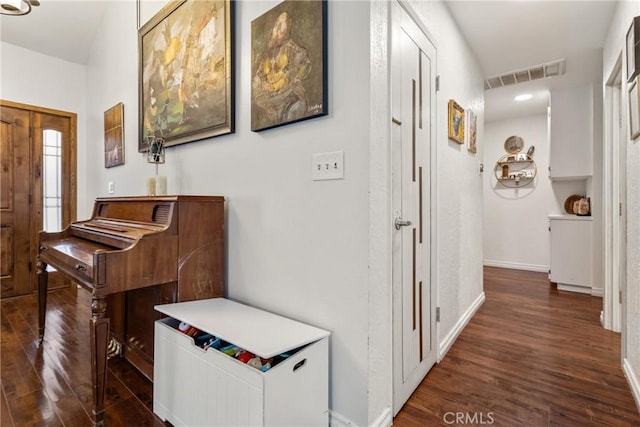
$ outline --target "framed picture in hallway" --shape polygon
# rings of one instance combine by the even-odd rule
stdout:
[[[139,128],[138,151],[142,152],[148,150],[147,137],[151,135],[165,138],[165,147],[214,137],[234,132],[234,91],[233,42],[234,2],[229,0],[172,0],[145,24],[140,29],[138,35],[139,47]]]
[[[626,52],[627,74],[627,82],[631,83],[640,72],[640,16],[634,17],[626,35]]]
[[[477,153],[477,117],[473,111],[470,108],[468,111],[468,128],[469,126],[468,135],[468,151],[472,153]]]
[[[327,0],[298,1],[294,0],[285,0],[251,22],[251,131],[260,131],[321,116],[328,115],[327,48]]]
[[[454,100],[450,98],[448,105],[448,138],[451,139],[460,144],[464,144],[465,140],[465,110]]]
[[[640,106],[638,82],[639,78],[637,76],[635,80],[631,85],[629,89],[628,95],[629,103],[629,119],[630,135],[631,139],[636,139],[640,134]]]
[[[124,105],[120,102],[104,112],[104,135],[105,157],[105,168],[109,168],[115,166],[124,165],[125,161],[124,156]]]

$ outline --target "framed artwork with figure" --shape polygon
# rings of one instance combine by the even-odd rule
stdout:
[[[164,138],[166,147],[214,137],[234,132],[234,95],[233,38],[234,0],[172,0],[144,25],[139,29],[139,127],[138,152],[148,150],[147,137],[152,136]]]
[[[464,144],[465,140],[465,110],[454,100],[450,98],[448,105],[448,138],[451,139],[460,144]]]
[[[260,131],[316,117],[327,115],[327,33],[326,28],[327,16],[327,0],[294,1],[286,0],[252,21],[251,28],[251,131]]]
[[[124,139],[124,104],[120,102],[104,112],[104,124],[105,168],[108,168],[125,164]]]

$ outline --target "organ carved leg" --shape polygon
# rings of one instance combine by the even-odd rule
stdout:
[[[48,284],[48,279],[47,264],[39,260],[37,262],[36,268],[38,287],[38,328],[39,342],[42,343],[44,336],[46,313],[47,294]]]
[[[104,405],[107,365],[107,352],[109,332],[109,320],[106,316],[107,303],[105,297],[98,297],[94,296],[92,300],[92,316],[90,322],[91,362],[92,374],[93,396],[93,415],[95,426],[102,426],[104,422]]]

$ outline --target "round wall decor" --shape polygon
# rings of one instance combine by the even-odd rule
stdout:
[[[507,152],[511,154],[518,153],[523,149],[524,145],[524,141],[521,137],[517,136],[511,136],[505,140],[504,147]]]

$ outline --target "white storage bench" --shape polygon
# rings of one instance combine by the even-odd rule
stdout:
[[[153,410],[162,420],[171,422],[175,426],[203,427],[208,426],[328,426],[328,342],[329,332],[280,316],[222,298],[215,298],[155,306],[156,310],[168,316],[155,322]],[[193,338],[177,329],[180,321],[265,359],[282,359],[281,354],[291,355],[264,372],[216,349],[210,348],[206,350],[196,345]]]

